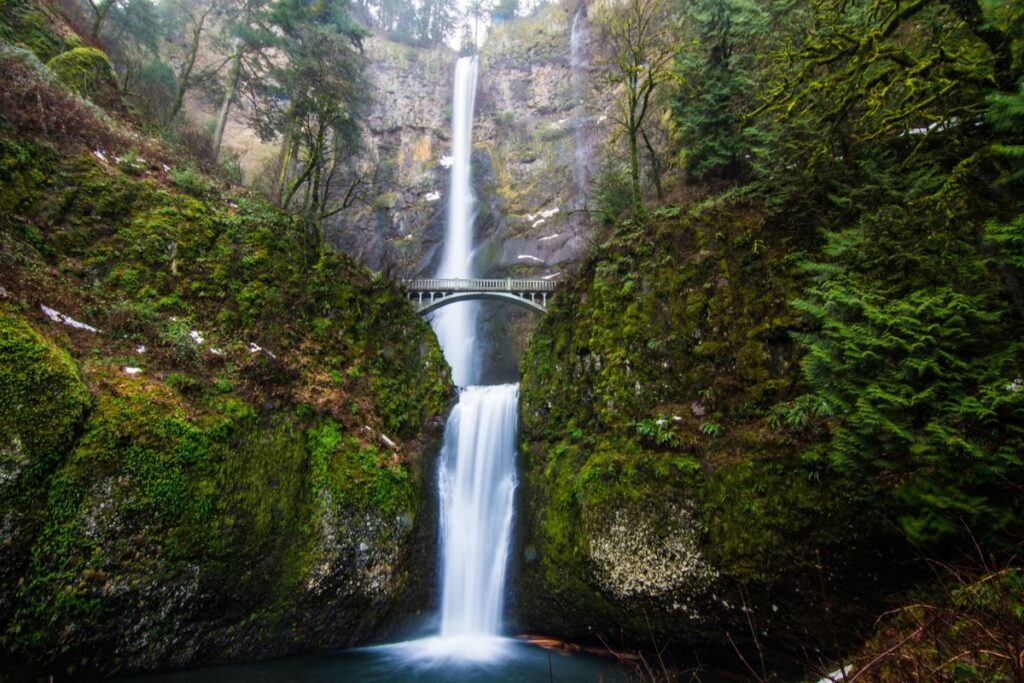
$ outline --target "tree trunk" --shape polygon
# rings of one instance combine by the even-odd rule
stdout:
[[[644,129],[640,130],[644,143],[650,157],[652,179],[654,183],[659,202],[664,202],[664,195],[661,180],[661,165],[658,159],[655,151]]]
[[[640,171],[637,133],[634,129],[629,135],[630,157],[630,178],[631,182],[633,211],[634,217],[638,217],[643,213],[643,209],[640,185]]]
[[[239,46],[234,53],[228,79],[228,87],[225,93],[218,116],[213,142],[213,149],[219,161],[222,142],[227,120],[240,77],[243,48]]]
[[[102,0],[98,6],[94,6],[95,15],[91,30],[91,37],[93,41],[97,40],[103,22],[113,0]]]
[[[165,125],[170,125],[174,120],[182,108],[184,97],[189,85],[190,79],[197,57],[203,26],[210,11],[204,11],[195,21],[192,33],[192,41],[186,61],[179,76],[177,93],[175,102],[166,119]]]

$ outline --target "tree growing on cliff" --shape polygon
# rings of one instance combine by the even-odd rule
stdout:
[[[174,102],[165,116],[165,124],[170,124],[176,119],[182,108],[185,95],[192,84],[197,60],[202,40],[214,14],[217,4],[212,0],[171,0],[163,6],[165,26],[167,30],[168,43],[174,48],[175,55],[173,61],[177,63],[176,92]]]
[[[674,66],[676,84],[671,97],[673,137],[683,148],[686,174],[692,179],[740,180],[749,143],[743,136],[745,110],[749,109],[755,90],[753,62],[763,56],[763,36],[769,33],[763,5],[749,0],[687,0],[682,12],[683,38]]]
[[[267,14],[272,46],[287,59],[270,63],[268,84],[257,109],[264,137],[282,136],[282,151],[275,197],[281,207],[302,214],[313,238],[320,239],[324,220],[332,214],[331,203],[339,172],[359,141],[359,115],[366,103],[368,87],[364,77],[365,62],[361,47],[366,31],[353,21],[344,0],[322,2],[312,12],[303,0],[279,0]]]
[[[629,152],[629,171],[631,184],[633,214],[640,217],[644,211],[641,187],[639,144],[645,133],[644,128],[654,111],[654,97],[658,88],[670,78],[670,66],[676,51],[672,30],[674,22],[667,0],[605,0],[595,6],[594,22],[599,28],[604,47],[603,72],[615,104],[612,117],[620,132],[625,135]]]

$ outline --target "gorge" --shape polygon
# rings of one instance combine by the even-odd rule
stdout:
[[[1023,681],[1024,403],[1023,8],[1000,2],[727,2],[720,0],[502,0],[463,8],[450,1],[157,0],[7,0],[0,24],[0,680],[312,680],[987,681]],[[473,301],[435,301],[435,281],[490,283]],[[519,282],[539,283],[519,297],[495,295]]]

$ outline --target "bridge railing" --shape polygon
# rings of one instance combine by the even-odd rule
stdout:
[[[556,282],[552,280],[514,279],[457,279],[435,278],[404,279],[400,282],[407,290],[433,291],[437,292],[470,291],[527,292],[553,292],[556,287]]]

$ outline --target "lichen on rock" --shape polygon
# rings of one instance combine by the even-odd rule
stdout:
[[[639,597],[660,599],[678,610],[688,606],[694,598],[706,596],[718,575],[702,553],[701,540],[704,530],[700,516],[684,506],[670,506],[661,519],[664,529],[656,530],[651,510],[620,508],[600,516],[600,522],[589,522],[588,553],[596,568],[596,577],[603,589],[622,601]]]

